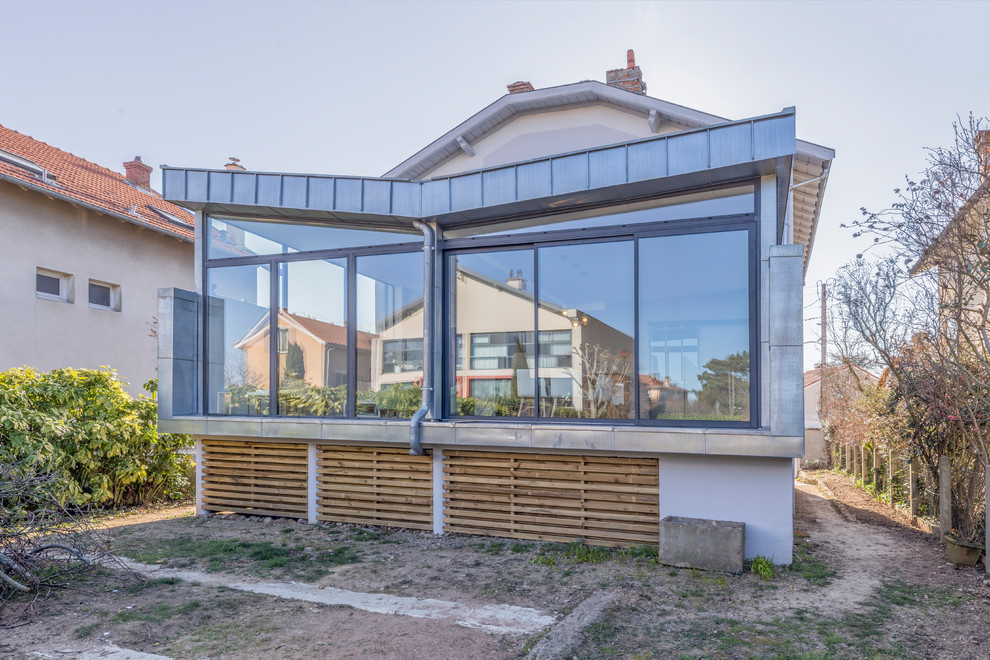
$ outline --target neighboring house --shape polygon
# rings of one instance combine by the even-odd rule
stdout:
[[[630,52],[628,67],[607,73],[608,84],[588,81],[539,90],[524,82],[379,178],[164,168],[165,197],[196,210],[199,257],[206,266],[194,292],[175,290],[162,297],[162,429],[194,433],[199,453],[197,508],[513,537],[609,544],[657,542],[660,518],[670,515],[746,522],[746,557],[764,554],[786,564],[791,558],[793,497],[792,460],[804,454],[802,399],[802,284],[834,151],[796,139],[794,109],[736,122],[649,97]],[[328,390],[317,369],[289,379],[279,351],[280,337],[301,317],[347,329],[345,385]],[[262,401],[250,413],[226,411],[222,401],[248,390]],[[261,336],[256,373],[245,375],[245,336]],[[406,395],[422,395],[423,406],[411,420],[396,420],[391,395],[412,416]],[[317,358],[325,348],[298,344]],[[167,338],[202,337],[179,345]],[[288,398],[302,405],[278,409]]]
[[[157,290],[161,287],[194,287],[193,256],[193,218],[190,212],[165,200],[149,187],[152,168],[138,158],[123,165],[127,174],[120,174],[0,125],[0,230],[4,243],[0,297],[4,311],[0,323],[0,370],[26,365],[45,370],[63,367],[96,368],[106,365],[117,369],[134,394],[143,392],[142,384],[156,376],[156,339]]]
[[[831,462],[822,423],[819,415],[822,392],[822,369],[817,368],[804,372],[805,455],[801,460],[802,467],[811,461],[820,461],[827,466]],[[878,383],[879,377],[855,365],[833,365],[826,367],[824,372],[827,398],[835,401],[837,405],[854,405],[863,385]]]

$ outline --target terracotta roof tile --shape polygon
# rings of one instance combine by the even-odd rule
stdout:
[[[0,161],[0,174],[7,178],[20,180],[39,190],[49,190],[52,194],[81,202],[133,220],[135,224],[147,226],[189,241],[194,238],[194,217],[189,211],[166,201],[155,191],[136,187],[127,182],[124,175],[93,163],[28,136],[0,125],[0,150],[31,162],[54,176],[54,181],[44,181],[33,173],[19,166]],[[179,223],[171,221],[163,212],[178,219]]]
[[[327,343],[342,346],[346,345],[346,326],[330,323],[299,315],[282,311],[302,327],[321,340]],[[357,330],[357,350],[370,350],[372,341],[375,335]]]

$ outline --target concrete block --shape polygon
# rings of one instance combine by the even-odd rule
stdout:
[[[734,572],[742,572],[744,567],[745,523],[740,522],[722,521],[674,516],[667,516],[661,520],[659,558],[662,564],[688,568]]]

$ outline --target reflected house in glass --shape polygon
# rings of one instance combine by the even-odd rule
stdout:
[[[628,67],[608,73],[609,84],[590,81],[537,90],[523,83],[379,178],[171,168],[164,171],[165,196],[197,211],[198,291],[162,290],[159,302],[162,428],[197,437],[197,508],[524,538],[606,544],[657,543],[660,517],[670,515],[746,522],[746,556],[792,557],[792,461],[803,454],[801,288],[834,152],[795,138],[795,109],[743,120],[728,120],[649,97],[631,55]]]

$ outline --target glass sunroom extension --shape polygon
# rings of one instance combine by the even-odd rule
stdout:
[[[438,409],[447,419],[504,418],[680,425],[701,421],[716,425],[749,427],[756,418],[754,365],[757,220],[755,182],[698,193],[664,198],[616,213],[608,206],[577,220],[538,216],[529,221],[530,231],[515,221],[509,233],[492,223],[482,235],[448,239],[442,230],[438,242],[443,270],[440,317],[449,321],[443,329],[440,388],[449,394]],[[424,362],[422,244],[410,242],[408,234],[251,219],[210,217],[211,240],[206,262],[204,290],[208,292],[206,342],[211,365],[207,375],[205,408],[213,415],[350,418],[410,418],[420,404]],[[725,210],[732,214],[697,218],[693,212]]]
[[[795,151],[793,111],[423,181],[165,168],[165,195],[199,211],[202,293],[194,326],[202,348],[167,356],[161,368],[173,377],[167,419],[192,433],[208,424],[224,435],[291,429],[304,437],[398,439],[404,431],[392,427],[424,408],[423,441],[482,444],[555,442],[632,447],[668,444],[684,451],[708,451],[720,443],[770,455],[790,455],[798,441],[772,442],[770,437],[799,437],[799,423],[774,426],[787,405],[771,406],[783,381],[773,374],[777,364],[790,376],[801,342],[777,346],[772,324],[789,307],[769,302],[788,278],[770,278],[773,250],[801,261],[799,251],[782,244],[793,232],[786,198]]]

